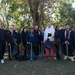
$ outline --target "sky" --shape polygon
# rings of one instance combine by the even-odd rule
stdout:
[[[75,8],[75,1],[72,5],[73,8]]]
[[[0,4],[1,2],[3,0],[0,0]]]

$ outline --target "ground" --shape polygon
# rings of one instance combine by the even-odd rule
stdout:
[[[40,58],[37,60],[33,61],[27,60],[29,61],[21,61],[23,62],[14,60],[11,61],[7,60],[5,60],[5,64],[0,64],[0,75],[75,75],[75,62],[73,62],[69,60],[54,60],[48,59]]]

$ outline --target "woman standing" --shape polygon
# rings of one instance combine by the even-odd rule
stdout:
[[[26,41],[26,37],[27,33],[28,33],[26,28],[23,28],[22,32],[21,33],[22,42],[24,47],[24,56],[28,55],[25,53],[27,53],[26,50],[27,45]]]
[[[8,47],[9,51],[8,49],[9,53],[9,60],[10,58],[10,61],[13,56],[14,54],[14,57],[17,53],[17,46],[18,48],[17,42],[18,38],[17,40],[17,34],[15,33],[14,32],[13,26],[10,26],[9,31],[7,33],[7,37]],[[12,52],[13,51],[15,52]],[[16,57],[15,56],[15,58],[16,58]]]

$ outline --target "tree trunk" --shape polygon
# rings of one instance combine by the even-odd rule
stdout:
[[[31,14],[32,15],[33,23],[34,26],[37,25],[39,26],[40,25],[39,16],[38,8],[39,6],[39,1],[37,0],[28,0],[29,5]]]

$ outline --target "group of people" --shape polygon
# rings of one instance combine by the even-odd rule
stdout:
[[[43,26],[41,30],[39,30],[38,25],[33,26],[35,27],[31,26],[30,25],[29,31],[26,27],[22,29],[22,32],[17,31],[16,27],[15,25],[11,25],[9,28],[9,30],[7,30],[4,28],[4,24],[2,22],[0,25],[0,59],[1,63],[4,63],[4,59],[3,57],[5,52],[6,46],[7,44],[8,48],[9,57],[10,61],[12,58],[11,59],[11,54],[10,54],[14,49],[18,51],[17,52],[15,51],[14,50],[15,54],[14,52],[15,55],[13,57],[15,57],[16,60],[19,54],[20,54],[19,45],[22,43],[24,47],[24,55],[27,59],[28,55],[28,53],[31,49],[29,46],[30,42],[32,44],[32,51],[35,55],[35,59],[36,59],[41,56],[44,56],[45,59],[48,59],[50,55],[52,60],[58,59],[58,60],[62,58],[62,56],[64,56],[63,58],[64,60],[68,58],[72,60],[70,61],[74,61],[74,56],[73,58],[75,51],[74,53],[75,39],[75,31],[73,30],[72,29],[70,25],[68,24],[62,25],[61,30],[59,26],[54,27],[51,23],[52,22],[48,22],[47,25],[47,27],[46,30]],[[17,45],[17,49],[16,47]]]
[[[46,54],[45,58],[48,58],[50,53],[51,56],[53,60],[54,58],[55,60],[54,51],[56,52],[56,57],[58,60],[62,58],[63,55],[63,59],[66,60],[68,58],[72,61],[74,61],[74,56],[73,58],[74,54],[74,52],[75,46],[74,48],[75,44],[75,32],[71,27],[69,24],[62,25],[62,26],[61,30],[59,26],[54,27],[51,23],[48,23],[48,27],[46,29],[44,33],[44,42],[46,43],[47,38],[49,34],[51,34],[50,39],[52,48],[51,46],[49,49],[45,47]],[[75,26],[74,27],[75,29]]]

